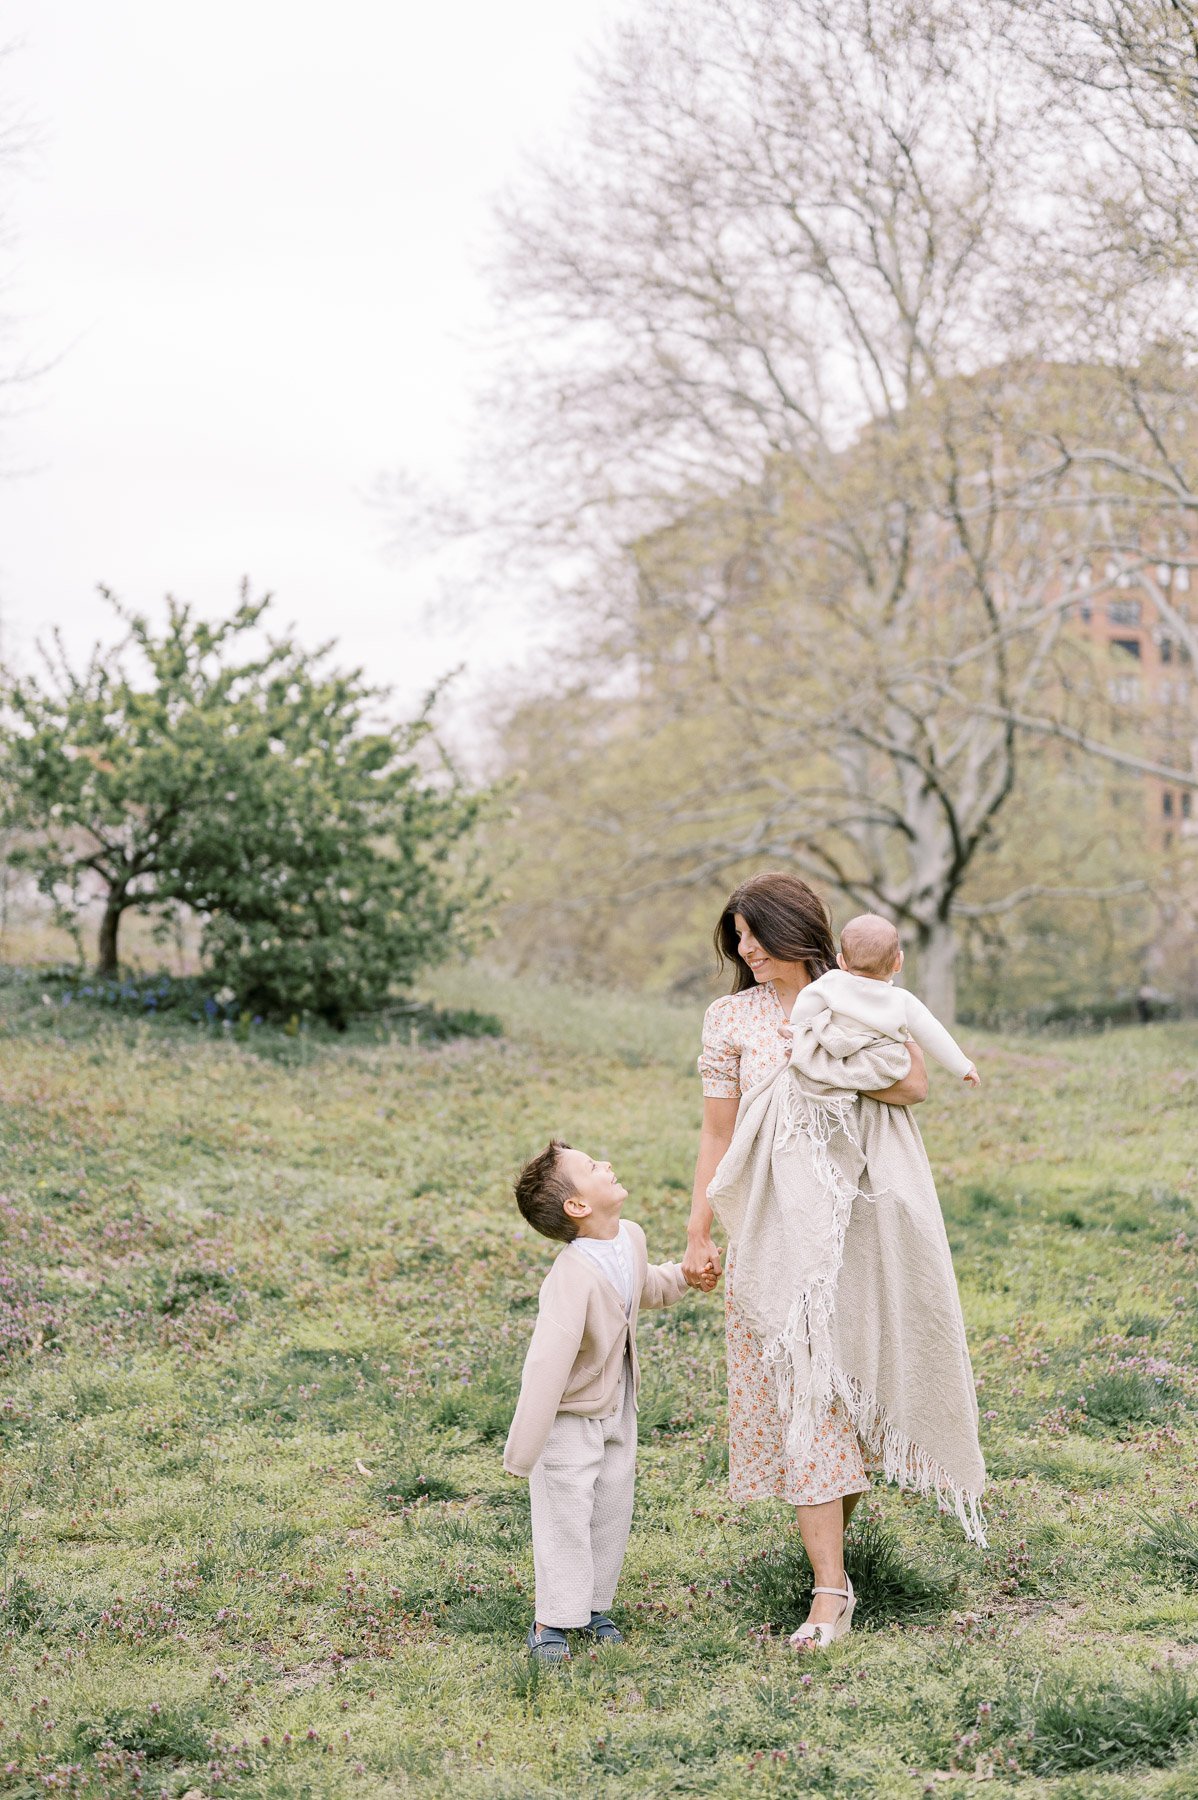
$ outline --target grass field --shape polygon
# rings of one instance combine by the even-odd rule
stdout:
[[[440,1000],[497,1011],[508,1035],[426,1048],[362,1035],[338,1042],[118,1018],[42,1000],[38,983],[10,978],[0,991],[0,1585],[0,1794],[331,1795],[727,1795],[962,1796],[976,1790],[1070,1800],[1198,1796],[1198,1302],[1195,1285],[1198,1029],[1168,1025],[1086,1040],[977,1042],[986,1086],[973,1097],[940,1080],[921,1116],[948,1216],[984,1408],[992,1548],[977,1553],[928,1504],[876,1489],[854,1541],[860,1629],[820,1661],[796,1663],[782,1639],[803,1611],[804,1561],[783,1507],[732,1508],[724,1487],[721,1302],[696,1298],[646,1320],[638,1515],[618,1606],[629,1642],[549,1675],[524,1659],[531,1581],[526,1486],[503,1476],[499,1456],[549,1246],[523,1229],[508,1195],[514,1164],[552,1130],[614,1159],[656,1256],[680,1255],[700,1102],[693,1066],[700,1010],[496,983],[468,970],[442,982]]]

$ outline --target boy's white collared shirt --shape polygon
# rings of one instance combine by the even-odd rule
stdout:
[[[615,1238],[609,1239],[581,1237],[573,1239],[573,1247],[582,1252],[595,1262],[614,1287],[622,1302],[626,1317],[631,1315],[633,1292],[632,1256],[626,1225],[621,1221]]]

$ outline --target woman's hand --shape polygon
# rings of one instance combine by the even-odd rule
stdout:
[[[720,1278],[721,1273],[720,1252],[708,1233],[700,1236],[688,1237],[687,1249],[682,1262],[682,1271],[689,1287],[707,1292],[712,1290]]]
[[[714,1214],[706,1196],[712,1178],[732,1138],[739,1103],[736,1098],[707,1096],[704,1101],[703,1121],[693,1187],[691,1211],[687,1231],[687,1251],[681,1266],[689,1287],[710,1291],[721,1277],[720,1253],[711,1237]]]

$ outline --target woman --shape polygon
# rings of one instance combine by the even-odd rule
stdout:
[[[782,872],[769,872],[746,880],[728,899],[715,933],[716,954],[735,969],[734,991],[711,1004],[705,1017],[699,1066],[703,1081],[704,1111],[683,1270],[689,1285],[701,1288],[721,1266],[711,1234],[713,1213],[706,1196],[710,1182],[732,1139],[740,1098],[788,1057],[789,1012],[800,989],[836,965],[828,910],[806,883]],[[800,1649],[827,1643],[850,1605],[843,1560],[844,1527],[869,1483],[865,1452],[841,1400],[831,1401],[812,1453],[799,1466],[787,1454],[785,1428],[760,1339],[738,1313],[735,1295],[735,1259],[730,1249],[726,1273],[726,1334],[729,1405],[729,1480],[734,1500],[780,1498],[796,1506],[798,1527],[814,1573],[816,1591],[808,1618],[790,1642]],[[927,1098],[927,1074],[918,1046],[910,1044],[911,1066],[906,1078],[870,1097],[900,1108]]]

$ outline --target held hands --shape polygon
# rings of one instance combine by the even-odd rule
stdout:
[[[980,1086],[980,1076],[975,1066],[971,1064],[969,1068],[962,1078],[964,1083],[969,1086],[975,1088]]]
[[[721,1277],[720,1253],[710,1237],[688,1241],[688,1247],[682,1262],[683,1273],[689,1288],[711,1293]]]

